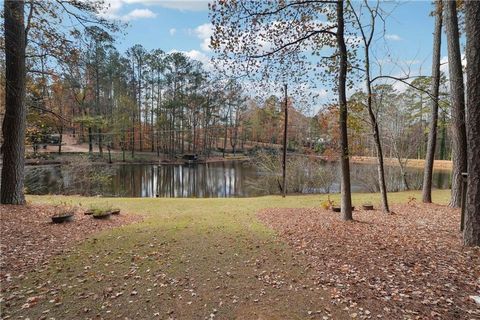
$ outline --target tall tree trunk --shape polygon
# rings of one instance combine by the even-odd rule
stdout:
[[[476,1],[467,1],[465,4],[466,44],[467,70],[467,134],[468,151],[467,158],[468,162],[467,195],[466,210],[464,228],[464,244],[467,246],[480,246],[480,2]]]
[[[100,93],[99,72],[99,66],[98,57],[96,60],[97,62],[95,68],[95,100],[96,108],[95,112],[97,117],[101,117],[102,113],[100,109]],[[99,127],[97,132],[98,142],[98,146],[100,155],[103,156],[103,145],[102,136],[101,125],[99,122]],[[98,55],[98,49],[96,51]]]
[[[98,132],[98,146],[100,155],[103,156],[103,142],[102,135],[102,131],[99,127]]]
[[[433,97],[432,103],[430,129],[428,136],[428,141],[424,172],[422,191],[422,201],[425,203],[431,203],[432,199],[431,194],[433,169],[436,145],[437,135],[438,110],[439,102],[440,72],[441,45],[442,13],[442,3],[441,0],[436,2],[435,7],[436,16],[435,21],[432,64],[432,86],[431,93]]]
[[[151,96],[151,117],[150,122],[151,120],[150,126],[150,130],[151,146],[151,150],[152,154],[155,150],[155,146],[154,125],[154,86],[152,83]]]
[[[138,83],[138,113],[139,133],[139,138],[140,150],[138,151],[142,152],[143,150],[143,143],[142,122],[142,112],[141,108],[142,104],[142,96],[141,98],[142,90],[142,70],[143,64],[142,60],[139,60],[138,65],[137,64],[139,74]]]
[[[196,152],[196,124],[194,123],[192,127],[193,134],[192,135],[192,151],[194,155]],[[190,150],[190,146],[189,144],[189,148]]]
[[[225,124],[224,136],[223,143],[223,152],[222,157],[225,158],[226,149],[227,145],[228,126],[228,121],[226,121]]]
[[[287,156],[288,134],[288,103],[287,84],[284,84],[284,92],[285,96],[284,101],[284,126],[283,141],[282,174],[282,197],[286,197],[287,191],[286,175],[287,165]]]
[[[445,26],[447,37],[450,87],[452,111],[452,161],[453,163],[451,196],[450,207],[459,207],[461,204],[461,192],[462,178],[461,173],[467,171],[466,146],[465,109],[464,87],[462,67],[459,41],[458,20],[456,6],[456,1],[452,0],[447,0],[445,3]]]
[[[373,109],[373,98],[371,74],[370,63],[370,47],[375,31],[375,13],[370,9],[371,20],[370,31],[368,35],[365,32],[360,19],[356,13],[355,16],[359,25],[364,44],[365,58],[365,80],[367,92],[367,105],[371,128],[373,134],[376,153],[379,189],[380,189],[382,201],[382,206],[383,212],[390,213],[388,202],[387,191],[385,179],[384,159],[377,118]]]
[[[344,35],[344,0],[337,0],[337,42],[340,58],[339,64],[338,85],[338,101],[340,110],[339,114],[340,132],[340,140],[341,154],[340,158],[341,166],[341,208],[343,220],[352,220],[352,209],[351,194],[350,175],[349,158],[347,124],[347,107],[346,88],[347,66],[347,52]]]
[[[369,111],[372,129],[374,138],[375,146],[377,161],[377,167],[379,183],[382,201],[382,208],[383,212],[388,213],[390,212],[389,207],[388,201],[387,190],[385,179],[385,175],[384,160],[383,151],[380,138],[380,134],[377,120],[371,105],[373,103],[370,101]],[[368,99],[371,100],[372,92],[370,87],[369,89],[370,94]]]
[[[441,117],[442,121],[441,119],[442,126],[441,128],[440,147],[440,154],[439,156],[440,160],[446,160],[446,115],[446,111],[444,110],[442,110]]]
[[[184,130],[185,126],[185,114],[184,110],[185,106],[182,104],[182,106],[180,110],[181,112],[181,119],[180,124],[181,128],[180,132],[181,136],[180,135],[181,149],[181,154],[184,154],[185,150],[185,134]]]
[[[92,128],[90,127],[88,127],[88,137],[89,151],[90,155],[93,151],[93,137]]]
[[[61,154],[62,150],[63,134],[63,126],[64,125],[60,126],[59,131],[59,141],[58,150],[58,154]]]
[[[122,130],[122,149],[121,147],[122,151],[122,161],[125,162],[125,155],[126,143],[126,139],[125,130]]]
[[[3,166],[1,176],[1,204],[25,204],[24,190],[25,139],[26,117],[25,94],[25,80],[26,76],[25,61],[25,54],[26,40],[24,20],[24,0],[4,0],[4,21],[5,55],[6,74],[5,85],[5,115],[3,121],[2,131],[4,142],[2,146],[3,158]]]
[[[131,155],[132,159],[134,158],[135,150],[135,141],[136,143],[135,134],[135,114],[136,112],[134,107],[132,110],[132,118],[131,137],[130,136],[131,144]],[[137,99],[136,88],[135,65],[133,61],[132,60],[132,93],[133,99],[136,103]]]
[[[133,114],[132,117],[132,125],[130,137],[131,151],[131,156],[133,159],[135,152],[135,118]]]

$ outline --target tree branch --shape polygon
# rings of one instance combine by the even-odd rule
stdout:
[[[303,1],[298,1],[283,5],[277,9],[269,11],[267,10],[260,12],[253,13],[245,7],[243,1],[240,1],[240,3],[245,11],[246,11],[248,15],[239,19],[243,19],[254,16],[260,16],[271,15],[276,14],[288,8],[289,7],[295,6],[299,6],[311,4],[320,3],[334,4],[338,1],[330,0],[305,0]]]
[[[283,45],[269,52],[263,54],[247,56],[250,58],[261,58],[269,56],[274,54],[290,46],[295,45],[303,41],[308,39],[313,36],[319,34],[327,34],[332,36],[336,36],[336,33],[335,33],[329,30],[334,28],[337,26],[331,26],[326,29],[313,31],[310,33],[293,41]]]
[[[428,91],[418,87],[406,81],[407,80],[411,78],[416,78],[414,77],[406,77],[402,78],[393,76],[385,75],[380,75],[371,79],[370,83],[372,83],[380,79],[389,79],[402,82],[403,83],[416,90],[426,94],[428,95],[430,99],[435,100],[436,100],[434,96],[429,92]]]

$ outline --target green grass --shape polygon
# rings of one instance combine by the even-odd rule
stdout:
[[[144,222],[102,232],[91,237],[67,253],[54,259],[44,268],[40,267],[18,283],[20,292],[26,296],[45,295],[38,304],[28,309],[21,309],[22,301],[10,306],[7,312],[17,316],[39,317],[48,309],[47,317],[76,319],[92,317],[142,319],[173,317],[179,319],[208,319],[211,313],[222,319],[303,319],[308,317],[308,311],[330,309],[334,319],[341,319],[349,317],[342,309],[331,305],[327,292],[313,285],[308,272],[304,267],[303,257],[296,254],[287,245],[276,239],[275,234],[256,219],[255,212],[270,207],[317,207],[328,197],[324,195],[301,196],[216,199],[93,198],[62,196],[29,196],[28,201],[35,204],[67,201],[87,208],[92,205],[111,205],[121,208],[123,212],[143,214]],[[390,193],[390,203],[407,202],[411,197],[420,198],[420,191]],[[360,205],[364,202],[379,203],[379,194],[353,194],[353,204]],[[434,202],[447,203],[449,196],[449,190],[438,190],[433,193]],[[266,274],[272,279],[277,279],[281,285],[277,288],[260,280]],[[56,306],[48,301],[61,296],[61,304]],[[339,195],[331,195],[330,199],[339,202]],[[121,293],[115,300],[107,296]]]

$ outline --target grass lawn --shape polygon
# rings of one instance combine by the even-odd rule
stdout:
[[[322,201],[327,199],[326,195],[290,196],[284,199],[278,196],[271,196],[255,198],[201,199],[96,198],[55,196],[29,196],[28,201],[34,204],[70,201],[87,206],[92,203],[109,203],[127,212],[144,215],[144,222],[102,232],[90,237],[64,254],[56,257],[45,266],[40,266],[22,279],[15,279],[17,299],[7,305],[2,301],[3,312],[12,318],[27,317],[34,319],[82,319],[86,318],[125,319],[303,319],[340,319],[349,318],[349,312],[331,302],[330,293],[313,283],[304,259],[276,237],[273,232],[258,221],[255,214],[260,209],[272,207],[318,207]],[[406,202],[412,197],[420,199],[420,191],[390,193],[391,203]],[[379,203],[379,194],[353,194],[353,204],[359,206],[363,202]],[[450,190],[436,190],[433,194],[433,202],[445,204],[449,200]],[[338,203],[339,195],[329,196]]]

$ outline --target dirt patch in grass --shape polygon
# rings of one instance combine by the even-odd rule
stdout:
[[[42,205],[10,206],[6,205],[0,205],[0,283],[2,292],[7,290],[13,277],[21,278],[27,272],[47,264],[49,258],[63,252],[74,244],[86,238],[90,235],[100,231],[132,223],[143,219],[140,215],[125,214],[113,215],[108,219],[102,220],[94,219],[90,216],[84,215],[83,211],[76,210],[72,221],[59,224],[53,224],[51,218],[59,210],[53,206]]]
[[[332,296],[342,302],[358,307],[360,317],[381,317],[385,319],[480,319],[480,309],[469,296],[480,295],[480,250],[476,248],[463,248],[459,231],[459,211],[443,206],[412,203],[392,206],[395,214],[386,215],[379,211],[354,211],[355,222],[340,222],[339,214],[322,209],[267,209],[259,213],[259,218],[266,224],[274,229],[292,246],[307,257],[311,268],[315,269],[317,283],[332,289]]]

